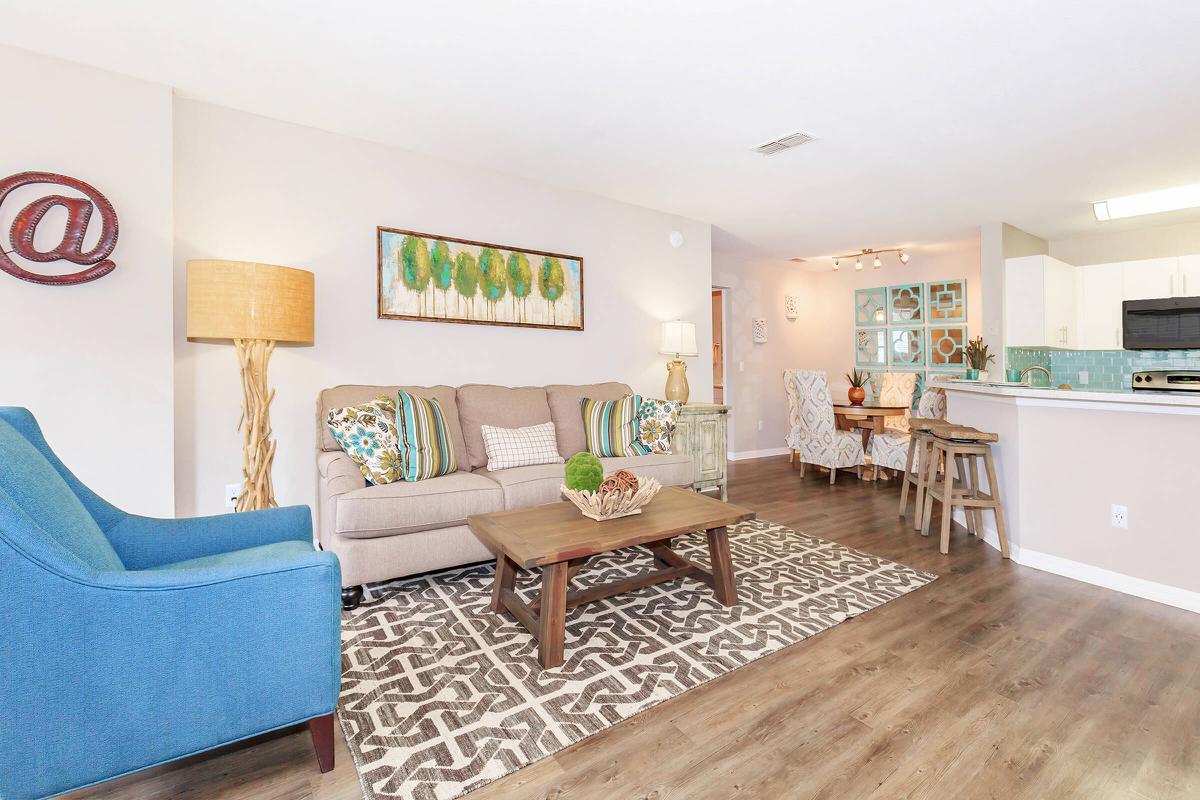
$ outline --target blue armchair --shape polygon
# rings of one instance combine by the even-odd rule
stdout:
[[[297,507],[187,520],[158,520],[130,515],[110,505],[78,481],[49,448],[33,416],[22,408],[0,408],[0,799],[11,800],[48,797],[279,728],[309,722],[321,772],[333,767],[333,720],[340,684],[340,568],[334,555],[313,549],[309,509]]]

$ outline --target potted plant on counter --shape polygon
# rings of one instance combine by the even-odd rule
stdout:
[[[988,376],[987,371],[987,365],[995,359],[994,355],[989,355],[989,348],[985,345],[981,335],[969,341],[966,350],[966,356],[969,367],[966,376],[968,380],[986,380]]]
[[[862,405],[865,399],[865,389],[863,388],[870,379],[871,375],[865,371],[860,371],[856,368],[850,373],[846,373],[844,377],[850,383],[850,387],[848,391],[848,397],[850,404],[858,406]]]

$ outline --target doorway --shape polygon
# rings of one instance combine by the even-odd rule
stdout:
[[[715,288],[711,292],[712,336],[713,403],[724,404],[726,395],[725,379],[726,375],[725,365],[724,294],[723,289]]]

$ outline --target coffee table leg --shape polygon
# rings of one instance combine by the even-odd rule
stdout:
[[[726,526],[707,530],[707,536],[714,583],[714,591],[717,599],[722,605],[729,606],[735,605],[738,601],[732,563],[729,550],[728,538]]]
[[[539,662],[543,668],[559,667],[564,661],[563,652],[564,648],[566,601],[569,566],[567,562],[559,562],[543,567],[542,574],[541,605],[539,619]]]
[[[505,554],[500,554],[497,559],[491,599],[491,611],[498,613],[504,610],[502,596],[504,590],[513,590],[515,579],[515,567]]]

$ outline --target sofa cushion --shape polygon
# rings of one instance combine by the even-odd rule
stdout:
[[[395,397],[382,396],[376,400],[354,406],[330,409],[327,416],[326,428],[341,448],[358,466],[362,474],[370,483],[380,485],[390,483],[401,479],[402,473],[399,445],[395,423]]]
[[[686,454],[651,454],[653,455],[600,458],[606,476],[620,469],[626,469],[639,476],[653,477],[663,485],[674,486],[690,486],[693,480],[693,469],[690,456]]]
[[[599,457],[640,456],[650,454],[650,448],[640,442],[638,431],[638,411],[642,398],[635,394],[616,400],[605,401],[588,398],[581,399],[581,412],[585,430],[586,446],[589,452]]]
[[[504,510],[504,494],[500,484],[482,475],[461,471],[416,482],[401,481],[381,486],[370,486],[337,496],[335,504],[335,534],[349,538],[372,538],[461,525],[469,515]]]
[[[517,509],[561,501],[560,488],[564,480],[565,464],[561,463],[524,466],[492,471],[481,471],[475,474],[486,476],[503,487],[505,509]]]
[[[340,385],[322,390],[318,398],[317,421],[319,449],[328,452],[334,452],[342,450],[325,425],[329,409],[357,405],[374,400],[382,395],[395,398],[400,390],[425,398],[438,400],[442,410],[457,462],[461,467],[467,463],[467,450],[457,409],[455,387],[441,385],[428,387],[413,386],[365,385]]]
[[[487,469],[492,471],[521,466],[560,463],[565,459],[558,453],[553,421],[537,425],[512,429],[498,428],[482,424],[481,429],[488,458]]]
[[[458,414],[460,419],[468,458],[458,463],[473,470],[486,467],[487,457],[481,429],[484,424],[500,428],[515,428],[526,427],[552,421],[545,389],[541,387],[508,387],[489,385],[470,384],[459,387],[457,391]]]
[[[550,385],[545,387],[548,403],[555,426],[560,455],[567,458],[586,449],[586,439],[579,400],[585,397],[600,400],[616,400],[633,393],[627,384],[613,382],[581,385]]]

